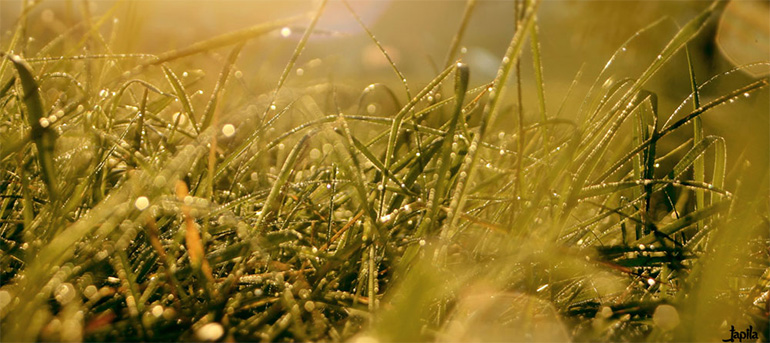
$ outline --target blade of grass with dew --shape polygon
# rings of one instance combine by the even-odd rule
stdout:
[[[405,183],[400,180],[393,172],[386,168],[382,163],[364,144],[354,137],[350,136],[355,148],[366,158],[366,159],[372,163],[377,170],[388,178],[392,181],[406,193],[411,193],[409,189],[405,187]]]
[[[431,230],[429,229],[439,227],[438,219],[439,207],[446,199],[446,189],[449,184],[450,173],[452,146],[455,140],[455,136],[460,119],[462,115],[463,104],[468,87],[469,81],[469,69],[467,65],[458,63],[455,70],[455,106],[446,132],[444,135],[438,158],[436,162],[436,171],[433,177],[435,181],[433,188],[428,211],[422,220],[415,234],[418,237],[422,237]]]
[[[712,15],[723,8],[727,4],[722,2],[714,2],[708,8],[682,27],[663,49],[657,57],[635,82],[610,112],[619,114],[610,127],[619,127],[628,115],[622,115],[627,112],[626,104],[657,71],[677,52],[698,33]],[[577,174],[571,186],[567,203],[563,211],[562,220],[566,219],[567,215],[574,207],[574,197],[584,185],[588,177],[592,173],[604,151],[606,146],[614,136],[616,130],[610,130],[589,153],[578,169]],[[663,136],[665,129],[660,132]]]
[[[152,65],[159,65],[181,58],[196,54],[202,53],[223,47],[238,44],[264,35],[275,30],[283,27],[307,16],[306,14],[292,17],[279,19],[240,30],[223,34],[206,40],[194,43],[187,47],[177,50],[168,51],[157,56],[157,59],[143,63],[138,66],[139,70]]]
[[[266,230],[267,220],[280,208],[279,197],[290,176],[294,171],[294,167],[298,158],[308,139],[313,133],[311,133],[302,137],[296,144],[287,157],[278,175],[277,179],[274,183],[262,209],[259,214],[256,225],[256,229],[261,232]]]
[[[693,110],[697,110],[700,106],[700,100],[697,82],[693,62],[689,49],[685,45],[685,51],[687,60],[693,100]],[[705,179],[705,158],[697,158],[693,165],[693,180],[703,182]],[[701,117],[696,117],[693,122],[693,144],[696,145],[703,139],[703,127]],[[696,191],[695,195],[696,197],[696,210],[705,207],[705,193],[701,191]],[[696,224],[699,231],[703,228],[700,222]]]
[[[456,66],[452,66],[445,69],[445,70],[432,80],[422,90],[394,115],[392,125],[389,132],[388,141],[386,148],[384,165],[386,169],[390,169],[392,166],[399,134],[403,121],[406,115],[411,112],[415,105],[421,100],[447,77]],[[380,204],[384,204],[384,191],[387,187],[387,179],[383,178],[381,185],[383,191],[380,195]]]
[[[711,184],[716,188],[724,188],[727,161],[726,150],[726,142],[722,137],[718,137],[715,143],[713,174],[711,180]],[[721,196],[716,196],[712,194],[709,199],[708,205],[717,201],[721,200]]]
[[[642,90],[641,93],[649,93],[639,110],[642,111],[642,116],[647,116],[651,118],[653,122],[649,125],[650,131],[650,137],[656,137],[658,134],[658,123],[657,94]],[[644,156],[643,177],[646,180],[653,179],[655,172],[655,162],[657,151],[657,144],[654,143],[649,145],[643,155]],[[652,199],[653,189],[652,185],[644,184],[645,201],[643,214],[642,215],[642,220],[645,224],[645,228],[651,224],[647,222],[650,217],[649,213],[652,203]],[[649,115],[644,114],[649,112]]]
[[[731,99],[737,98],[740,94],[749,94],[770,85],[770,79],[765,78],[756,81],[732,91],[704,105],[697,110],[692,112],[683,118],[661,129],[659,134],[655,139],[656,141],[666,136],[685,124],[709,110],[715,107],[723,104],[727,102]],[[652,143],[653,136],[642,144],[636,147],[612,165],[607,171],[597,178],[595,183],[603,181],[616,172],[619,168]]]
[[[457,53],[460,48],[460,44],[462,41],[477,3],[477,0],[467,0],[460,23],[458,29],[453,37],[443,65],[445,68],[449,67],[451,63],[457,59]]]
[[[319,3],[310,23],[305,30],[296,47],[283,71],[271,96],[270,101],[270,105],[274,104],[277,97],[298,59],[305,47],[317,23],[325,9],[328,0],[321,0]],[[267,106],[263,114],[261,120],[263,124],[267,116],[267,114],[271,107]]]
[[[498,112],[497,108],[504,92],[505,87],[513,67],[518,60],[527,34],[532,27],[536,10],[539,4],[539,0],[528,1],[527,8],[515,32],[507,49],[490,94],[490,99],[484,108],[478,134],[474,136],[466,156],[463,162],[447,216],[446,225],[455,232],[460,217],[458,214],[462,212],[466,201],[466,185],[475,175],[475,165],[478,159],[477,150],[480,143],[484,141],[488,127],[494,125]],[[454,235],[453,231],[445,236],[450,240]]]
[[[533,66],[535,73],[535,81],[537,92],[540,117],[541,122],[543,123],[547,122],[548,118],[546,110],[545,89],[543,74],[543,68],[540,50],[539,33],[537,21],[537,17],[533,18],[533,26],[530,35],[531,48],[532,52]],[[549,151],[549,134],[547,125],[543,125],[541,129],[542,140],[543,144],[542,147],[544,151]]]
[[[73,247],[75,243],[90,235],[94,237],[106,237],[109,233],[113,232],[126,217],[136,213],[131,211],[119,211],[126,208],[130,199],[136,190],[145,190],[150,198],[161,191],[155,186],[151,186],[152,182],[140,174],[132,177],[118,188],[111,191],[110,195],[91,209],[88,214],[64,229],[40,250],[47,252],[27,262],[24,275],[29,285],[18,295],[21,299],[29,299],[11,310],[14,315],[30,318],[40,313],[43,303],[49,299],[52,290],[44,287],[54,275],[50,270],[50,266],[61,265],[75,253]],[[160,177],[164,180],[173,181],[177,179],[179,175],[188,171],[193,162],[199,159],[200,151],[189,145],[176,154],[156,177]],[[27,337],[31,334],[36,335],[34,328],[15,326],[8,331],[9,337]],[[208,135],[201,135],[198,139],[206,139]]]
[[[31,128],[30,134],[37,149],[38,163],[41,170],[41,177],[47,188],[49,195],[50,201],[54,202],[58,201],[57,178],[53,156],[56,139],[56,132],[50,127],[50,123],[44,113],[42,101],[38,86],[32,73],[31,67],[19,56],[8,56],[16,69],[22,88],[22,99],[27,111],[28,124]]]
[[[224,66],[220,73],[219,78],[210,97],[201,120],[201,130],[205,130],[211,124],[217,104],[219,98],[225,87],[231,70],[239,56],[244,44],[244,42],[235,46],[228,56]]]
[[[196,134],[200,133],[200,129],[195,118],[194,112],[191,104],[190,99],[184,87],[177,76],[170,68],[165,65],[161,65],[162,69],[167,79],[172,86],[176,93],[176,97],[181,103],[185,114],[189,119]]]
[[[635,111],[635,116],[636,120],[633,126],[633,134],[634,136],[632,141],[635,145],[639,145],[651,137],[650,131],[649,133],[651,117],[644,115],[648,113],[642,109],[638,109]],[[641,155],[635,155],[633,159],[633,177],[637,180],[642,180],[646,178],[645,173],[645,161],[643,156],[646,156],[648,149]],[[638,220],[634,222],[636,232],[640,233],[641,231],[640,223],[643,222],[642,218],[635,218]],[[642,196],[641,190],[636,188],[632,190],[632,196],[634,199]]]
[[[365,183],[365,176],[357,156],[350,128],[344,118],[340,118],[341,127],[334,130],[343,137],[342,141],[352,162],[352,166],[348,166],[344,169],[353,181],[352,184],[360,202],[360,206],[366,215],[372,226],[374,226],[377,235],[376,239],[383,239],[382,235],[380,231],[377,214],[369,200],[367,190]]]
[[[730,205],[731,201],[724,201],[713,204],[708,207],[692,212],[665,226],[645,236],[631,244],[633,246],[640,244],[650,244],[655,242],[659,239],[658,235],[662,234],[670,236],[691,225],[711,217],[728,209]]]

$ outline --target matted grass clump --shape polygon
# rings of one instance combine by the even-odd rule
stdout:
[[[767,174],[763,180],[741,180],[745,164],[728,165],[729,142],[703,128],[699,118],[728,104],[767,95],[768,78],[753,79],[736,88],[720,89],[718,96],[700,97],[702,87],[740,72],[741,67],[719,75],[696,75],[687,45],[725,6],[717,1],[677,30],[652,61],[633,62],[647,67],[634,77],[615,79],[606,72],[644,30],[619,47],[589,89],[555,113],[547,112],[537,19],[538,0],[519,2],[513,35],[495,79],[470,81],[475,72],[463,61],[460,46],[477,1],[469,1],[442,69],[419,89],[409,83],[369,28],[364,30],[390,63],[401,85],[373,78],[355,101],[345,101],[341,86],[325,78],[311,84],[292,83],[301,61],[324,57],[301,55],[326,7],[326,0],[307,16],[275,20],[159,54],[115,53],[109,24],[115,12],[88,14],[79,24],[39,46],[26,44],[38,3],[26,4],[11,36],[5,38],[0,70],[0,299],[3,341],[429,341],[514,340],[537,341],[697,341],[723,339],[750,327],[760,340],[767,340],[770,285]],[[296,24],[304,29],[272,88],[254,87],[242,76],[239,57],[245,45]],[[689,62],[677,77],[690,79],[689,95],[674,112],[663,112],[647,82],[672,60]],[[521,89],[537,96],[535,108],[525,108]],[[520,74],[533,67],[534,82],[524,82]],[[496,129],[503,118],[513,130]],[[387,105],[395,111],[373,115]]]

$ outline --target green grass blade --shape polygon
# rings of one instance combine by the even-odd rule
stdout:
[[[193,108],[190,102],[190,99],[184,87],[179,79],[175,73],[167,66],[163,65],[162,68],[165,75],[167,79],[175,91],[176,97],[181,103],[183,110],[190,121],[196,133],[200,133],[200,128],[197,123],[194,113]]]
[[[219,97],[225,87],[227,81],[231,70],[237,59],[244,45],[243,43],[236,45],[230,53],[225,63],[209,100],[203,114],[201,122],[201,130],[205,130],[212,122]]]
[[[32,73],[31,67],[19,56],[14,55],[8,57],[13,64],[17,71],[22,90],[23,102],[27,110],[27,114],[28,123],[31,128],[31,137],[36,146],[39,166],[40,166],[42,179],[48,190],[50,201],[57,201],[57,175],[53,157],[56,140],[56,133],[50,125],[45,115],[39,88]]]
[[[729,201],[723,201],[693,212],[692,212],[661,228],[656,231],[645,236],[631,244],[631,246],[635,246],[639,244],[650,244],[658,241],[661,234],[670,236],[696,223],[707,219],[728,209],[731,202]]]
[[[693,62],[689,49],[685,45],[685,49],[688,65],[689,75],[691,83],[691,87],[693,99],[693,110],[697,110],[700,106],[700,100],[697,82]],[[695,181],[702,182],[705,180],[705,159],[701,157],[696,159],[693,165],[693,178]],[[696,117],[693,122],[693,144],[696,145],[703,139],[703,127],[701,117]],[[705,207],[705,193],[702,191],[696,191],[696,210]],[[698,229],[701,230],[701,224],[698,222]]]
[[[260,24],[244,29],[220,35],[213,38],[195,43],[189,46],[178,50],[174,50],[158,55],[157,59],[141,64],[140,69],[147,66],[154,65],[160,65],[181,58],[196,54],[202,53],[223,47],[238,44],[264,35],[275,30],[283,27],[305,17],[305,15],[279,19],[265,23]]]
[[[484,141],[487,129],[494,124],[497,116],[500,100],[503,96],[506,84],[514,66],[519,58],[525,39],[532,27],[536,10],[539,4],[538,0],[529,2],[522,19],[519,23],[509,45],[497,74],[490,96],[490,100],[484,108],[478,135],[474,136],[462,166],[459,178],[453,194],[446,224],[451,228],[456,228],[466,201],[466,188],[468,181],[475,176],[476,164],[478,160],[477,150],[479,145]],[[454,233],[450,233],[447,237],[451,238]]]
[[[294,167],[307,139],[312,135],[312,133],[302,137],[297,143],[286,158],[282,167],[260,212],[257,221],[256,227],[259,232],[265,231],[266,221],[268,220],[272,220],[274,214],[280,207],[279,198],[284,187],[287,183],[291,174],[294,172]]]

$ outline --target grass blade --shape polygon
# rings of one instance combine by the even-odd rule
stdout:
[[[183,110],[190,121],[196,133],[196,134],[200,133],[200,129],[197,123],[189,97],[186,92],[184,87],[179,79],[175,73],[167,66],[163,65],[162,68],[165,75],[167,79],[172,86],[175,91],[177,99],[182,103]]]
[[[56,134],[45,115],[39,88],[32,73],[31,67],[19,56],[14,55],[8,57],[16,69],[22,86],[22,90],[23,102],[27,110],[27,115],[28,123],[31,128],[31,137],[37,149],[38,162],[41,170],[41,177],[47,188],[50,200],[54,202],[57,201],[57,184],[55,166],[53,156],[56,139]]]

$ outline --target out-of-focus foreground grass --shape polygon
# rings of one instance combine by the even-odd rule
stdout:
[[[181,2],[0,2],[3,34],[0,85],[0,337],[4,341],[345,341],[703,341],[729,338],[731,331],[753,330],[761,340],[769,340],[770,268],[768,157],[768,55],[749,61],[768,35],[760,17],[769,7],[763,2],[625,3],[484,2],[448,2],[446,7],[432,3],[325,1],[186,3],[207,11],[182,10]],[[604,15],[601,28],[580,24]]]

